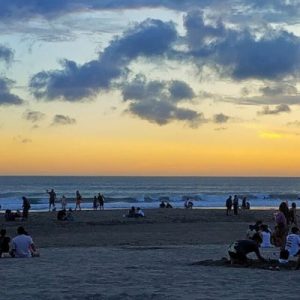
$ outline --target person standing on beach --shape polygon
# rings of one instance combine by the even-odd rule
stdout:
[[[230,214],[232,207],[232,197],[231,195],[227,198],[226,203],[226,215],[228,216]]]
[[[98,206],[98,200],[96,196],[94,196],[93,203],[93,209],[96,210],[97,210]]]
[[[77,207],[80,211],[81,209],[81,203],[82,197],[78,190],[76,192],[76,201],[75,210],[77,210]]]
[[[22,208],[23,208],[22,216],[22,220],[27,220],[28,218],[28,216],[29,210],[31,206],[29,201],[28,198],[27,199],[24,195],[22,198],[23,202]]]
[[[49,210],[50,212],[52,205],[54,210],[55,208],[56,192],[55,194],[54,189],[51,189],[50,193],[47,189],[46,191],[49,195]]]
[[[233,201],[234,215],[238,215],[238,211],[239,201],[237,195],[235,195]]]
[[[61,199],[61,206],[62,210],[66,210],[67,204],[67,200],[65,196],[63,195]]]
[[[103,195],[99,193],[98,196],[99,208],[100,210],[104,210],[104,196]]]

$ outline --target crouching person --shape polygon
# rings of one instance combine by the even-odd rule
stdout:
[[[259,260],[266,262],[266,261],[261,255],[259,250],[259,246],[262,241],[262,240],[259,234],[258,233],[253,235],[252,239],[244,240],[240,240],[233,243],[229,246],[228,251],[229,256],[231,261],[231,264],[247,264],[248,261],[247,254],[254,252]]]
[[[19,234],[14,238],[12,240],[12,249],[10,253],[12,257],[22,258],[26,258],[30,257],[39,256],[39,255],[31,237],[32,236],[29,236],[25,230],[21,225],[17,230],[17,234]]]

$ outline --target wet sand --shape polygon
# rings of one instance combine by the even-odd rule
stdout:
[[[56,221],[56,213],[30,213],[29,221],[4,223],[2,215],[2,226],[6,227],[9,235],[13,237],[17,226],[22,224],[32,236],[41,253],[41,257],[29,259],[4,259],[0,261],[6,288],[1,294],[6,299],[222,299],[298,299],[300,271],[289,270],[273,271],[261,268],[232,268],[220,263],[221,258],[227,256],[227,247],[233,240],[244,238],[248,225],[260,219],[273,227],[273,211],[243,211],[237,216],[226,216],[224,210],[145,209],[146,219],[128,219],[123,217],[125,210],[97,211],[88,211],[74,212],[74,222]],[[275,259],[279,249],[273,248],[264,252],[265,257]]]

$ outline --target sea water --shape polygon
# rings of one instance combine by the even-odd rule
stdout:
[[[60,199],[64,194],[67,198],[69,208],[75,208],[75,192],[79,190],[83,198],[82,207],[87,209],[92,207],[92,200],[99,192],[105,196],[105,208],[109,209],[120,208],[128,208],[132,206],[139,206],[143,208],[157,208],[161,200],[167,200],[175,207],[182,207],[185,200],[190,197],[194,202],[194,207],[224,207],[228,195],[238,195],[241,205],[241,198],[246,196],[252,207],[278,207],[281,201],[296,202],[298,207],[300,203],[300,178],[260,177],[104,177],[41,176],[0,176],[0,203],[2,211],[6,209],[20,209],[22,205],[22,196],[26,196],[30,201],[32,210],[47,210],[49,196],[45,190],[54,189],[57,195],[57,207],[60,208]]]

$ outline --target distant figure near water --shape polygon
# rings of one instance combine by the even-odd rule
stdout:
[[[233,201],[234,215],[238,215],[238,212],[239,200],[237,195],[235,195]]]
[[[56,192],[55,194],[54,189],[51,189],[51,191],[46,190],[46,191],[49,195],[49,212],[51,209],[52,206],[54,210],[55,208]]]
[[[98,198],[99,206],[99,210],[104,210],[104,196],[100,193],[98,193]]]
[[[232,204],[233,204],[232,200],[232,196],[231,195],[227,198],[226,203],[226,215],[228,216],[230,213],[232,209]]]
[[[27,220],[28,218],[29,210],[31,206],[29,200],[24,196],[21,198],[23,199],[23,203],[22,207],[23,209],[22,216],[22,220]]]
[[[77,210],[77,207],[80,211],[81,209],[81,203],[82,197],[78,190],[76,192],[76,198],[75,202],[76,200],[75,210]]]

